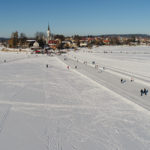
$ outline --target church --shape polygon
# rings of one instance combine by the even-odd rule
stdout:
[[[46,43],[48,44],[51,39],[52,41],[52,37],[49,24],[48,24],[47,37]]]
[[[59,41],[58,40],[54,40],[54,38],[51,33],[49,24],[48,24],[47,37],[47,38],[46,42],[48,46],[52,49],[56,49],[58,44],[59,44]]]

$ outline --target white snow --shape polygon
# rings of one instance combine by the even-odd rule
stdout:
[[[103,47],[98,47],[91,50],[84,48],[83,48],[75,53],[74,52],[70,52],[70,57],[75,57],[79,60],[86,61],[91,64],[93,62],[91,61],[95,61],[99,66],[104,66],[108,68],[110,68],[114,71],[118,71],[123,72],[130,74],[130,76],[134,75],[145,79],[150,80],[150,46],[130,46],[132,47],[126,46],[101,46]],[[108,53],[103,53],[106,52]]]
[[[109,81],[115,85],[111,88],[110,84],[107,84],[103,74],[107,77],[111,73],[106,71],[108,70],[102,72],[101,80],[97,80],[98,74],[87,65],[87,68],[78,63],[78,68],[75,70],[73,66],[76,62],[69,60],[63,61],[62,57],[50,57],[43,55],[32,55],[24,53],[6,53],[0,52],[1,61],[7,59],[8,61],[0,64],[0,149],[5,150],[14,150],[18,149],[25,150],[69,150],[73,149],[82,150],[84,149],[89,150],[142,150],[148,150],[150,146],[150,111],[144,107],[145,101],[149,99],[149,95],[141,97],[132,87],[137,88],[141,85],[143,88],[143,83],[141,82],[128,83],[124,85],[114,83],[119,77],[114,74],[111,76],[113,81]],[[149,47],[102,47],[100,48],[96,48],[93,53],[84,52],[88,50],[87,49],[77,52],[72,52],[66,57],[74,59],[75,55],[80,61],[88,61],[88,64],[94,60],[95,62],[107,66],[116,68],[120,71],[123,70],[141,76],[137,79],[146,82],[148,78],[150,71],[145,68],[149,66],[149,54],[143,54],[148,52]],[[126,98],[121,89],[118,94],[115,90],[117,86],[122,89],[126,88],[133,89]],[[137,48],[141,54],[137,54],[136,59],[133,58],[135,54],[118,53],[120,50],[125,51],[130,50],[134,53],[136,48]],[[95,53],[105,51],[103,50],[107,49],[117,52],[108,54]],[[135,95],[138,100],[143,100],[142,102],[137,104],[131,100]],[[144,67],[141,71],[138,67],[142,62]],[[132,71],[132,65],[129,67],[129,61],[135,65]],[[68,63],[71,67],[68,71],[66,63]],[[46,68],[46,64],[49,64],[49,68]],[[124,66],[126,62],[128,66]]]

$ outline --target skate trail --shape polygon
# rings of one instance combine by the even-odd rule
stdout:
[[[9,63],[23,60],[28,59],[39,57],[43,57],[45,56],[41,56],[32,54],[33,55],[29,54],[31,55],[22,56],[24,57],[20,57],[16,58],[18,57],[10,58],[4,58],[0,60],[0,64],[5,64]],[[6,63],[5,61],[6,59]],[[19,54],[18,53],[18,55],[19,55]]]
[[[130,80],[126,78],[125,77],[126,82],[123,84],[120,83],[120,77],[115,74],[113,74],[109,72],[107,72],[107,67],[106,70],[101,70],[101,72],[100,72],[96,69],[95,68],[88,65],[82,63],[78,61],[72,60],[74,59],[67,58],[67,60],[64,60],[64,57],[62,56],[57,57],[62,61],[67,65],[68,65],[72,68],[75,69],[75,66],[78,66],[76,70],[77,71],[82,74],[90,78],[98,83],[111,90],[120,95],[137,104],[148,110],[150,110],[150,103],[149,98],[150,100],[149,93],[146,97],[145,95],[141,96],[140,95],[140,90],[141,88],[145,88],[145,84],[142,84],[142,82],[130,82]]]
[[[141,83],[147,85],[145,86],[150,86],[150,77],[148,76],[142,75],[138,73],[136,73],[122,69],[110,66],[106,66],[105,64],[101,63],[100,65],[96,63],[96,65],[97,65],[101,67],[102,66],[108,69],[106,71],[111,73],[114,74],[115,74],[121,77],[124,76],[129,78],[130,80],[132,76],[133,80],[135,77],[136,81],[137,82],[143,82]],[[78,59],[77,58],[76,56],[72,56],[68,55],[70,59],[74,60],[75,61],[77,60],[82,63],[85,61]],[[94,67],[95,65],[92,65],[91,62],[88,61],[87,64],[89,66]]]
[[[11,96],[10,102],[4,101],[0,104],[6,105],[5,108],[6,106],[6,110],[3,110],[2,114],[1,112],[0,123],[0,133],[1,133],[4,127],[4,125],[6,121],[13,106],[13,103],[15,102],[13,102],[19,93],[20,94],[27,86],[28,85],[24,85],[21,89],[16,92],[15,93],[12,97]]]

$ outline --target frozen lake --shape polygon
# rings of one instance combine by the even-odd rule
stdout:
[[[0,53],[1,60],[7,59],[9,63],[1,63],[0,66],[0,149],[7,150],[14,150],[18,149],[25,150],[52,150],[67,150],[74,149],[81,150],[85,149],[90,150],[134,150],[148,150],[150,146],[150,112],[143,107],[124,97],[122,93],[118,94],[109,88],[97,82],[92,78],[86,75],[85,68],[83,67],[76,69],[72,67],[68,70],[66,65],[62,60],[57,57],[39,56],[29,55],[25,53],[20,54],[4,53]],[[81,62],[86,60],[90,65],[93,60],[99,65],[112,68],[107,73],[113,72],[113,75],[118,77],[122,75],[125,69],[127,74],[132,71],[132,75],[135,75],[135,83],[138,79],[137,83],[149,87],[149,78],[150,70],[146,69],[150,64],[149,54],[144,54],[145,52],[149,53],[149,47],[143,48],[138,48],[142,54],[132,54],[120,53],[120,50],[125,51],[123,48],[106,47],[94,49],[90,54],[86,48],[78,52],[71,52],[67,57],[73,60],[79,59]],[[109,49],[118,52],[106,53],[102,52],[107,49]],[[114,72],[116,71],[120,71],[119,75]],[[130,48],[133,53],[135,49]],[[93,72],[94,77],[98,75]],[[142,63],[144,64],[142,70],[141,69]],[[46,68],[46,64],[48,64],[49,68]]]

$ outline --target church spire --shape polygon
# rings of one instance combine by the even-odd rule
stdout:
[[[52,39],[51,34],[49,23],[48,24],[47,37],[47,43]]]
[[[48,24],[48,31],[50,31],[49,22]]]

